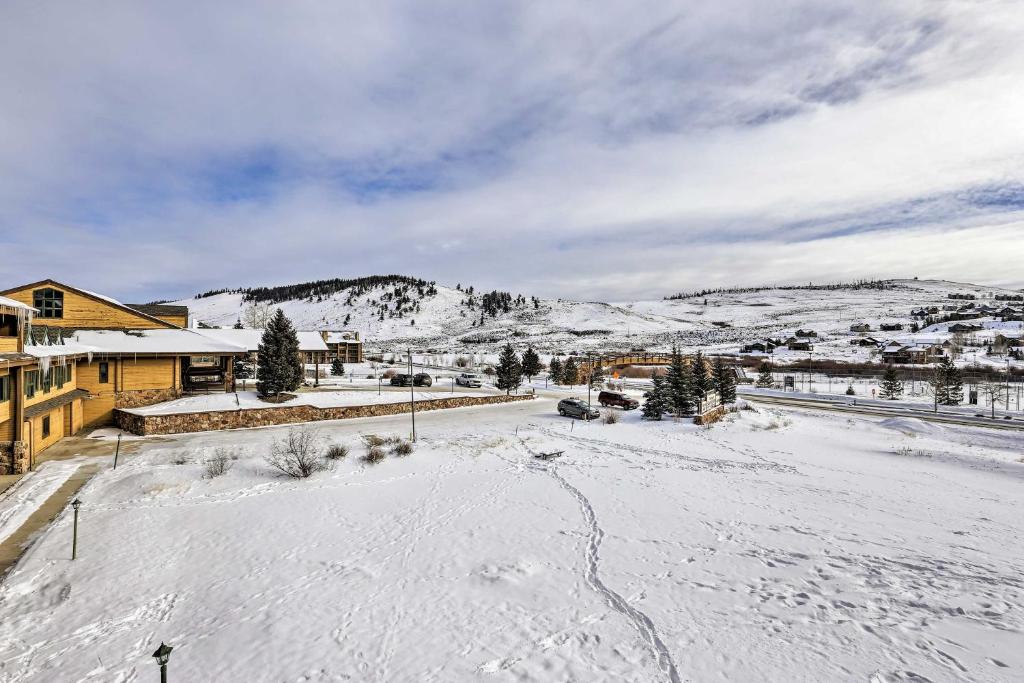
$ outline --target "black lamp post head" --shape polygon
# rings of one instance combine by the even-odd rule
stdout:
[[[162,666],[166,665],[168,663],[170,654],[174,647],[164,644],[162,641],[159,647],[152,655],[156,660],[158,664]]]
[[[76,499],[72,501],[71,505],[76,511],[81,506],[82,502],[78,499],[76,497]]]

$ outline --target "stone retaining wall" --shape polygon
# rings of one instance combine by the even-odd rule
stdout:
[[[273,407],[159,415],[140,415],[120,410],[114,410],[115,424],[121,429],[140,436],[235,429],[319,421],[382,416],[408,413],[411,405],[407,402],[368,405],[321,408],[305,405],[281,405]],[[416,402],[416,412],[472,406],[499,404],[533,399],[533,395],[498,395],[494,396],[460,396]]]

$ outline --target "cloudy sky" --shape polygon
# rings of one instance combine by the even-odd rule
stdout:
[[[6,0],[0,12],[0,287],[49,276],[130,300],[183,297],[212,287],[269,284],[392,272],[545,296],[626,299],[716,285],[917,276],[1024,286],[1024,10],[1018,1],[903,2],[778,0],[521,2],[148,2],[52,3]]]

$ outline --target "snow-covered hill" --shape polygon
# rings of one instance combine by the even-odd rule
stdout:
[[[371,348],[391,349],[410,344],[420,348],[494,348],[508,340],[550,351],[660,349],[676,341],[685,346],[702,346],[727,350],[742,342],[767,336],[785,336],[800,328],[810,328],[823,335],[847,334],[851,324],[862,320],[876,328],[880,322],[911,322],[910,312],[913,308],[961,303],[948,298],[949,294],[975,294],[977,303],[995,304],[996,294],[1020,294],[1009,289],[943,281],[888,280],[882,288],[800,289],[768,288],[738,292],[724,292],[678,300],[653,300],[612,303],[526,298],[513,302],[508,311],[481,317],[481,293],[476,291],[472,308],[466,291],[439,285],[420,295],[415,287],[404,290],[409,299],[400,318],[395,312],[395,284],[377,286],[276,303],[300,329],[355,329],[361,331]],[[243,293],[224,293],[173,302],[187,307],[196,319],[212,326],[230,326],[242,317],[248,304]]]

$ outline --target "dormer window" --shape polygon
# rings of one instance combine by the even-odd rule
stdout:
[[[40,312],[38,317],[51,319],[58,318],[63,318],[63,292],[50,288],[45,288],[33,291],[33,306]]]

